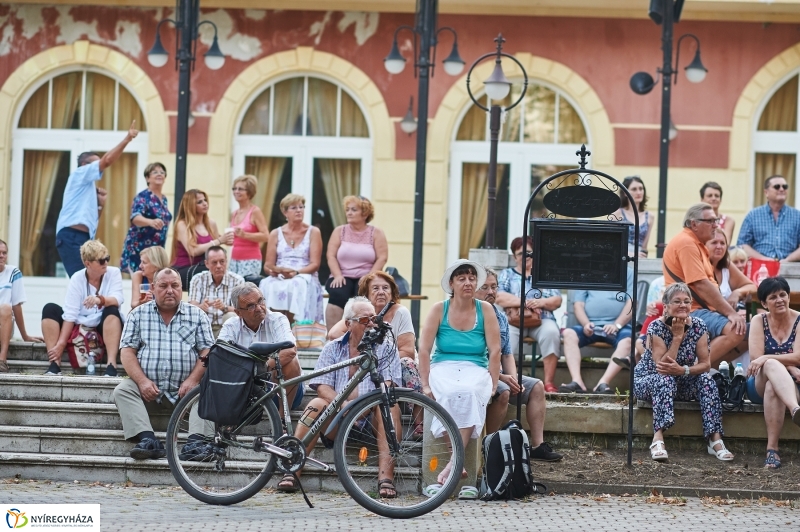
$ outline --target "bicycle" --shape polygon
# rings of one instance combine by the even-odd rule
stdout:
[[[278,352],[294,345],[288,342],[273,344],[253,343],[248,350],[226,342],[226,348],[264,363],[274,359],[276,368],[256,374],[255,393],[251,394],[249,405],[237,426],[220,426],[207,422],[204,434],[189,431],[190,420],[196,430],[199,418],[196,413],[200,390],[199,386],[187,393],[177,405],[170,419],[166,437],[167,457],[172,474],[184,490],[202,502],[220,505],[236,504],[253,496],[267,485],[276,469],[285,474],[293,474],[306,465],[337,474],[344,489],[361,506],[381,516],[395,518],[411,518],[431,512],[450,497],[460,481],[464,460],[464,451],[458,428],[452,418],[439,404],[422,394],[409,389],[385,386],[373,345],[381,343],[392,327],[376,318],[374,328],[368,330],[358,347],[358,356],[284,382]],[[319,414],[302,440],[294,437],[286,389],[324,374],[349,366],[357,366],[356,372],[328,407]],[[306,456],[306,447],[330,417],[335,416],[326,433],[331,434],[337,429],[333,450],[335,469],[323,461]],[[378,489],[379,473],[378,461],[383,454],[385,466],[387,453],[391,460],[396,498],[381,497]],[[422,494],[424,474],[435,479],[452,459],[452,466],[440,490],[428,496]],[[377,389],[350,402],[339,412],[342,405],[361,381],[369,375]],[[206,451],[199,456],[181,455],[190,435],[196,445],[201,437]],[[423,446],[418,432],[421,424],[424,438],[434,438],[430,429],[434,426],[443,435]],[[283,422],[274,403],[277,396],[283,403]],[[277,384],[269,379],[274,370]],[[399,417],[402,426],[395,426]]]

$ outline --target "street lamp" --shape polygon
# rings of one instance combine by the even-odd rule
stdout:
[[[512,55],[502,52],[502,46],[505,41],[501,33],[493,40],[497,43],[496,51],[488,53],[478,58],[471,67],[467,75],[466,82],[468,93],[471,99],[476,106],[490,113],[490,157],[487,180],[488,193],[486,230],[484,243],[484,247],[488,249],[495,248],[494,236],[495,232],[496,173],[497,169],[497,153],[502,113],[508,111],[518,105],[522,100],[527,90],[528,80],[527,74],[521,63]],[[485,91],[489,101],[490,108],[485,107],[474,96],[470,87],[470,78],[475,67],[484,60],[491,57],[495,57],[495,66],[490,76],[484,82]],[[505,108],[493,103],[505,99],[509,94],[512,84],[506,77],[503,71],[501,61],[504,56],[511,59],[519,66],[524,78],[522,90],[518,98]]]
[[[410,99],[409,107],[406,114],[400,123],[401,130],[410,135],[416,131],[418,126],[417,122],[413,114],[413,96]]]
[[[153,67],[160,68],[168,62],[170,56],[161,41],[160,32],[162,24],[169,22],[174,25],[177,33],[176,68],[179,72],[178,107],[176,141],[175,202],[180,202],[185,191],[186,179],[186,162],[188,147],[188,128],[195,122],[190,111],[191,96],[190,77],[194,65],[199,27],[205,24],[211,25],[214,29],[214,37],[211,45],[204,55],[204,64],[211,70],[218,70],[225,64],[225,57],[219,46],[216,25],[210,21],[198,21],[200,0],[179,0],[176,9],[177,19],[161,19],[156,28],[156,36],[154,44],[148,53],[148,61]]]
[[[451,52],[443,62],[444,71],[449,75],[456,76],[462,73],[465,63],[458,54],[457,35],[454,29],[449,27],[437,28],[438,0],[417,0],[414,26],[402,25],[396,29],[390,53],[384,60],[384,65],[389,74],[400,74],[404,69],[406,60],[400,52],[397,37],[401,30],[410,30],[413,35],[415,64],[415,74],[418,78],[418,119],[415,124],[417,135],[414,222],[412,257],[412,274],[411,293],[416,294],[421,293],[422,275],[423,231],[428,113],[429,79],[432,77],[439,34],[446,30],[453,34],[454,42]],[[412,324],[419,335],[420,302],[414,299],[411,304]],[[409,111],[400,124],[401,129],[408,134],[412,133],[413,112]],[[430,58],[433,49],[433,59]]]
[[[677,84],[678,76],[672,77],[679,72],[679,63],[680,45],[684,38],[688,37],[694,40],[697,46],[693,61],[684,69],[687,80],[693,83],[700,83],[706,78],[707,71],[700,58],[700,40],[694,34],[684,34],[678,40],[676,48],[676,61],[674,69],[672,65],[673,37],[673,24],[679,21],[684,0],[651,0],[649,16],[655,22],[662,25],[662,39],[663,61],[662,67],[657,70],[662,79],[662,94],[659,165],[659,190],[657,248],[657,257],[662,258],[665,245],[667,185],[668,169],[669,142],[677,137],[678,132],[671,120],[671,87],[673,83]],[[659,81],[646,72],[638,72],[631,77],[630,86],[634,93],[642,95],[649,93]]]

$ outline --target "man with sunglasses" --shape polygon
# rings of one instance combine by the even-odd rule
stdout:
[[[737,244],[744,249],[749,257],[762,260],[773,260],[783,262],[795,262],[800,261],[800,211],[785,204],[789,193],[789,186],[785,178],[779,175],[773,175],[764,181],[764,194],[767,203],[750,211],[744,219],[738,238]]]

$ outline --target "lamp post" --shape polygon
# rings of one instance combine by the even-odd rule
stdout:
[[[218,44],[216,25],[210,21],[198,22],[200,0],[178,0],[176,7],[176,19],[162,19],[157,25],[155,42],[148,54],[148,60],[151,65],[158,68],[163,66],[169,61],[169,54],[162,44],[160,36],[160,28],[166,21],[174,25],[177,33],[176,46],[176,68],[179,72],[178,107],[176,142],[175,195],[176,204],[180,202],[185,191],[186,179],[186,163],[188,147],[188,129],[192,119],[190,109],[191,99],[190,80],[195,60],[199,26],[210,24],[214,29],[214,36],[212,44],[204,55],[204,63],[208,69],[217,70],[224,65],[225,57]]]
[[[694,34],[685,34],[678,38],[675,68],[672,67],[673,38],[673,23],[678,22],[683,4],[683,0],[651,0],[649,17],[657,24],[662,24],[662,37],[663,65],[657,72],[662,76],[662,93],[659,164],[659,190],[657,248],[657,257],[662,258],[665,246],[667,189],[669,142],[677,136],[677,130],[671,121],[671,89],[673,82],[677,84],[677,76],[672,77],[678,73],[680,46],[682,40],[687,37],[693,38],[697,45],[693,61],[684,69],[688,82],[699,83],[705,79],[707,71],[700,59],[700,41]],[[631,77],[630,86],[634,93],[642,95],[649,93],[658,82],[648,72],[638,72]]]
[[[497,43],[495,52],[484,54],[475,61],[467,74],[466,83],[469,96],[476,106],[490,113],[490,157],[487,180],[488,195],[486,232],[483,246],[488,249],[495,248],[494,236],[495,232],[496,173],[497,169],[497,153],[502,113],[508,111],[518,105],[522,100],[527,90],[528,80],[527,74],[521,63],[512,55],[502,52],[502,47],[505,40],[501,33],[493,40]],[[470,78],[475,67],[484,60],[491,57],[495,57],[495,66],[491,76],[484,81],[484,86],[490,108],[486,107],[479,102],[472,93],[470,85]],[[504,56],[516,62],[524,76],[523,87],[518,99],[505,108],[493,103],[505,99],[509,94],[512,84],[506,77],[503,71],[501,61]]]
[[[444,31],[451,32],[455,40],[450,54],[443,62],[444,71],[451,76],[459,75],[463,70],[465,63],[458,54],[457,35],[454,29],[449,27],[437,28],[438,0],[417,0],[414,26],[402,25],[395,32],[391,50],[389,54],[384,60],[385,69],[391,74],[400,74],[405,66],[406,60],[399,51],[397,36],[401,30],[412,31],[414,44],[415,75],[418,79],[418,118],[416,126],[417,142],[416,157],[414,220],[412,255],[412,273],[411,292],[418,295],[421,291],[422,276],[423,232],[428,112],[429,82],[432,77],[439,34]],[[411,304],[412,322],[415,330],[419,333],[420,302],[414,299]],[[404,131],[410,134],[412,115],[409,119],[408,112],[401,125]],[[433,59],[430,58],[433,49]]]

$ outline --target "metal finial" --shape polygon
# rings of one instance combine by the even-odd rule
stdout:
[[[586,158],[591,155],[591,152],[587,150],[585,144],[582,144],[581,149],[575,153],[580,157],[579,165],[581,169],[585,169],[587,162]]]
[[[493,40],[497,43],[497,53],[500,54],[502,50],[503,43],[506,42],[506,41],[502,35],[502,33],[499,33],[497,37]]]

